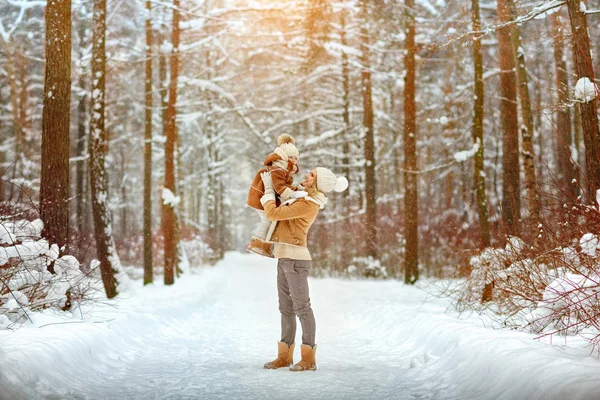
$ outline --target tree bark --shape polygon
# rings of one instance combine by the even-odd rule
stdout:
[[[372,97],[372,89],[370,65],[369,34],[368,26],[369,20],[368,6],[366,0],[362,0],[362,9],[364,17],[361,30],[361,34],[362,38],[361,42],[362,82],[363,106],[364,110],[363,115],[363,123],[365,131],[364,153],[365,163],[366,225],[366,235],[367,255],[377,258],[378,254],[377,249],[377,230],[376,197],[375,158],[374,133],[374,121]]]
[[[586,192],[589,203],[595,202],[595,193],[600,187],[600,134],[598,125],[597,106],[596,100],[598,93],[596,93],[596,97],[592,100],[588,102],[580,102],[579,107],[585,147],[586,169]],[[592,82],[594,82],[594,74],[590,49],[590,42],[586,16],[582,11],[580,5],[583,2],[579,0],[568,0],[567,3],[571,26],[575,59],[575,68],[577,79],[587,77]]]
[[[573,182],[576,176],[576,172],[571,157],[571,117],[569,107],[567,106],[569,93],[568,75],[564,51],[564,41],[565,35],[563,26],[558,13],[552,13],[550,18],[553,40],[555,68],[555,81],[558,97],[558,110],[556,114],[557,146],[557,154],[559,170],[559,177],[564,200],[569,200],[573,201],[576,200],[578,184]]]
[[[535,165],[534,138],[534,128],[533,113],[531,105],[531,99],[528,86],[528,79],[525,64],[525,56],[524,51],[521,46],[521,35],[519,27],[516,23],[511,26],[511,39],[516,62],[516,68],[518,84],[518,91],[519,103],[521,107],[522,119],[521,129],[522,149],[521,153],[523,157],[524,167],[525,186],[532,227],[536,229],[539,222],[540,212],[540,201],[537,186],[537,181]],[[510,19],[513,20],[517,14],[517,9],[514,0],[506,0]]]
[[[406,23],[405,34],[406,38],[404,64],[406,72],[404,80],[404,149],[405,155],[404,159],[405,205],[405,233],[406,239],[405,262],[405,283],[414,284],[419,277],[418,264],[419,260],[418,247],[418,182],[416,144],[416,109],[415,98],[416,82],[416,72],[415,55],[416,51],[415,34],[416,29],[414,15],[414,0],[405,0],[405,13]]]
[[[108,199],[105,160],[108,144],[107,136],[105,130],[105,84],[106,62],[105,44],[106,30],[106,0],[95,0],[93,15],[92,82],[91,115],[90,122],[89,155],[90,186],[96,245],[102,278],[107,297],[111,298],[117,296],[117,283],[115,275],[120,270],[120,262],[114,245],[110,217],[110,211],[107,204]]]
[[[165,144],[165,177],[164,188],[172,193],[172,197],[177,195],[175,177],[175,162],[176,158],[175,149],[177,139],[176,130],[177,130],[176,119],[177,85],[179,70],[179,39],[180,35],[179,24],[179,0],[173,0],[172,50],[170,64],[169,100],[167,110],[167,136]],[[163,209],[164,257],[164,284],[169,285],[174,283],[174,276],[177,260],[176,226],[177,222],[176,213],[176,205],[169,204],[165,204],[163,199],[162,211]]]
[[[503,135],[503,181],[502,216],[506,234],[514,236],[521,236],[520,215],[521,200],[520,195],[520,176],[517,101],[517,85],[515,72],[515,61],[511,39],[511,26],[506,26],[497,30],[499,53],[500,68],[502,72],[500,76],[500,93],[502,98],[500,104]],[[506,0],[499,0],[497,4],[497,10],[500,23],[511,21],[511,14]]]
[[[344,49],[342,52],[342,68],[343,90],[343,111],[344,133],[344,142],[342,146],[343,154],[344,174],[350,183],[350,159],[349,161],[350,147],[348,137],[350,130],[350,88],[349,73],[348,56],[345,50],[347,45],[346,36],[346,30],[345,9],[341,9],[340,37],[341,43]],[[342,191],[345,206],[348,206],[349,190]]]
[[[78,32],[80,52],[79,50],[79,63],[80,61],[78,84],[80,93],[77,110],[78,120],[77,155],[80,159],[76,162],[76,190],[77,226],[79,235],[84,232],[87,220],[87,192],[85,187],[86,145],[87,122],[86,118],[87,108],[87,94],[86,87],[85,70],[83,66],[83,48],[87,45],[86,36],[86,25],[80,21]]]
[[[152,108],[153,104],[152,81],[152,64],[153,58],[152,49],[153,41],[151,17],[152,10],[151,1],[146,1],[146,52],[145,75],[145,125],[144,148],[144,201],[143,230],[144,242],[143,246],[144,262],[144,285],[148,284],[153,282],[152,225]]]
[[[481,37],[474,37],[473,42],[474,78],[474,100],[473,133],[473,144],[478,147],[474,157],[474,174],[480,230],[480,236],[483,247],[490,247],[491,241],[489,219],[485,181],[484,160],[483,124],[484,116],[484,99],[483,64],[481,45]],[[472,0],[472,28],[475,32],[480,30],[480,19],[479,0]]]
[[[51,243],[56,244],[61,248],[69,244],[69,199],[70,111],[71,87],[71,0],[55,0],[48,2],[45,16],[46,34],[46,61],[43,108],[42,129],[41,183],[40,192],[40,216],[44,224],[43,236]]]

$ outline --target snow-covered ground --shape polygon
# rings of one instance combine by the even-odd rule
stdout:
[[[119,299],[98,304],[84,313],[84,323],[77,312],[71,319],[39,314],[33,324],[14,331],[0,331],[0,398],[5,399],[283,399],[590,399],[600,399],[600,361],[590,349],[553,346],[533,340],[533,336],[518,332],[486,328],[478,318],[459,319],[454,312],[447,312],[448,300],[429,297],[425,291],[394,281],[347,281],[332,279],[311,279],[311,298],[317,321],[317,372],[296,373],[285,370],[263,370],[263,363],[274,358],[279,332],[275,279],[275,261],[248,254],[229,253],[219,265],[184,277],[172,287],[158,285],[141,288]]]

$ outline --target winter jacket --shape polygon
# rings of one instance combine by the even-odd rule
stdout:
[[[288,169],[288,161],[284,160],[283,156],[275,152],[270,154],[264,161],[265,168],[259,170],[256,174],[249,190],[247,204],[251,207],[260,210],[264,210],[260,200],[264,193],[264,184],[261,178],[260,174],[266,171],[271,172],[274,190],[278,196],[277,205],[281,204],[279,200],[284,201],[289,199],[296,187],[292,186],[293,180],[292,174]],[[298,167],[295,166],[293,173],[298,173]]]
[[[274,201],[270,200],[264,201],[264,208],[267,218],[272,221],[279,221],[269,240],[275,243],[275,249],[274,253],[285,254],[289,256],[281,257],[275,256],[279,258],[310,259],[310,254],[307,248],[307,237],[308,231],[316,218],[320,209],[324,208],[328,198],[323,194],[317,191],[317,194],[294,200],[277,207]],[[289,254],[307,254],[309,257],[295,257]],[[301,252],[294,251],[294,248],[304,248]]]

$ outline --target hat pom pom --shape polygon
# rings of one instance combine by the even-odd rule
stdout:
[[[342,192],[347,189],[349,184],[347,178],[346,178],[343,176],[339,176],[336,181],[336,183],[334,187],[334,190],[337,192]]]
[[[295,144],[295,140],[291,135],[287,134],[282,134],[278,137],[277,142],[279,146],[280,146],[284,144]]]

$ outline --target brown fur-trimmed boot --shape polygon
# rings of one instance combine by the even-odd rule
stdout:
[[[301,346],[301,361],[290,367],[290,371],[316,371],[316,358],[315,360],[317,344],[313,347],[303,344]]]
[[[271,250],[271,243],[262,240],[256,237],[252,237],[252,238],[246,248],[248,251],[253,252],[260,255],[265,257],[274,258],[274,256]]]
[[[278,355],[276,359],[272,361],[265,364],[264,367],[266,369],[275,369],[284,367],[288,367],[293,364],[293,355],[295,344],[293,344],[290,346],[283,342],[278,342]]]

